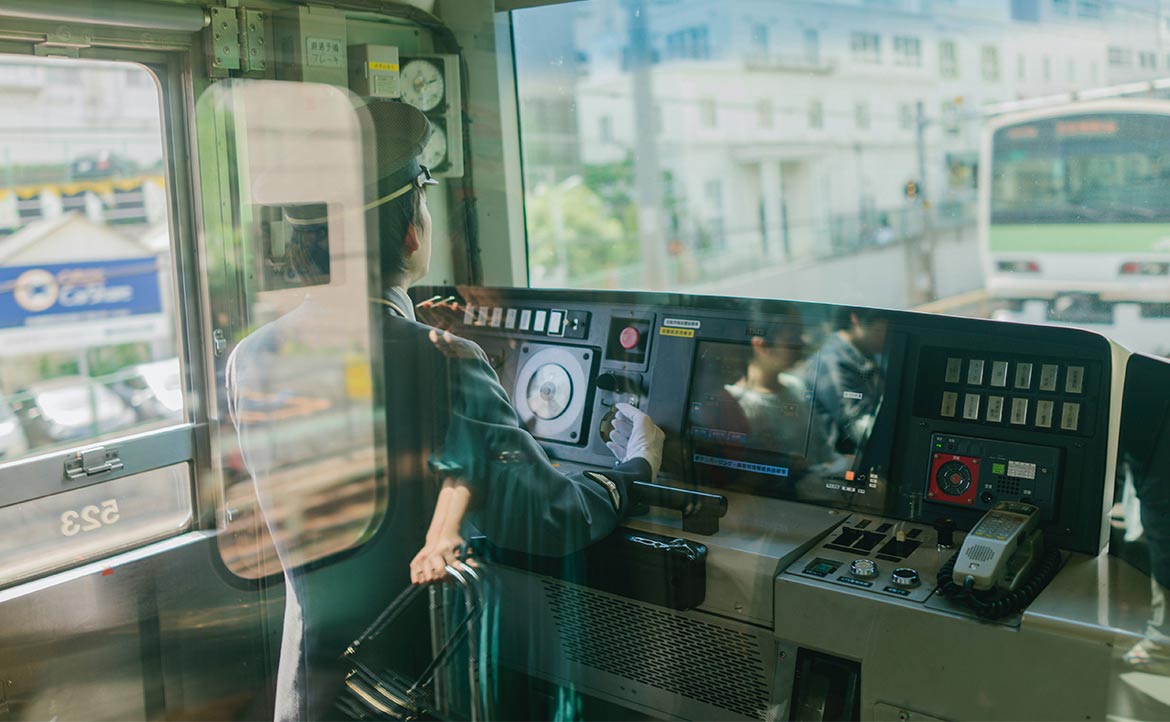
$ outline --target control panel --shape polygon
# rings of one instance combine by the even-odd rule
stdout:
[[[959,532],[971,529],[984,513],[1000,502],[1027,502],[1038,507],[1043,530],[1061,548],[1095,554],[1103,543],[1100,521],[1107,465],[1111,348],[1104,338],[1083,331],[809,303],[635,293],[443,288],[422,290],[415,296],[449,308],[438,321],[482,346],[524,424],[555,460],[603,469],[615,461],[606,445],[616,404],[626,402],[645,410],[668,434],[659,482],[718,494],[729,491],[848,510],[853,520],[801,567],[800,574],[896,596],[913,587],[915,564],[915,532],[945,519]]]
[[[824,541],[787,568],[785,574],[818,580],[880,595],[924,603],[934,590],[934,580],[940,565],[940,555],[933,539],[934,531],[924,526],[880,517],[853,515]]]
[[[933,502],[985,510],[1004,499],[1024,499],[1040,507],[1045,518],[1053,519],[1056,509],[1056,485],[1059,474],[1060,453],[1058,449],[1048,447],[953,435],[936,434],[931,437],[930,464],[927,498]]]

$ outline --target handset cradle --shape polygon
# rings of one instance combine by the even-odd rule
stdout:
[[[1005,592],[1015,591],[1034,568],[1042,550],[1042,536],[1039,530],[1039,507],[1025,502],[1002,501],[983,517],[966,537],[954,566],[953,582],[961,587],[984,591],[995,589]]]
[[[939,592],[944,596],[964,603],[981,617],[992,619],[1004,617],[1023,609],[1034,600],[1059,571],[1063,558],[1055,546],[1044,548],[1042,532],[1039,527],[1040,508],[1025,502],[999,502],[968,534],[961,549],[939,569],[937,580]]]

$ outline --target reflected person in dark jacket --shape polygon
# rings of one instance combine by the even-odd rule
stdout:
[[[855,454],[859,446],[868,436],[884,392],[885,380],[879,357],[885,346],[888,321],[881,311],[875,309],[842,307],[836,310],[835,329],[818,351],[818,363],[808,366],[806,382],[813,391],[814,406],[838,453]]]

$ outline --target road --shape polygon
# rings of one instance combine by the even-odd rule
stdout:
[[[908,246],[903,243],[889,246],[867,248],[850,254],[826,259],[792,263],[780,262],[761,268],[755,268],[714,281],[692,285],[680,290],[696,293],[767,298],[782,298],[905,309],[909,304],[906,275]],[[955,296],[983,288],[984,284],[974,225],[941,233],[936,242],[934,282],[939,298]]]

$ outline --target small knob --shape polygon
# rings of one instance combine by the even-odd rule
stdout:
[[[864,579],[878,576],[878,566],[873,560],[867,559],[855,559],[850,566],[850,571],[853,576]]]
[[[637,347],[640,341],[640,333],[636,327],[632,326],[627,326],[620,331],[619,342],[622,348],[628,351]]]
[[[912,568],[896,568],[891,574],[891,582],[896,586],[913,588],[919,586],[921,580],[917,571]]]
[[[953,548],[954,544],[954,535],[955,525],[953,519],[948,517],[937,520],[934,525],[937,536],[937,545],[941,548]]]

